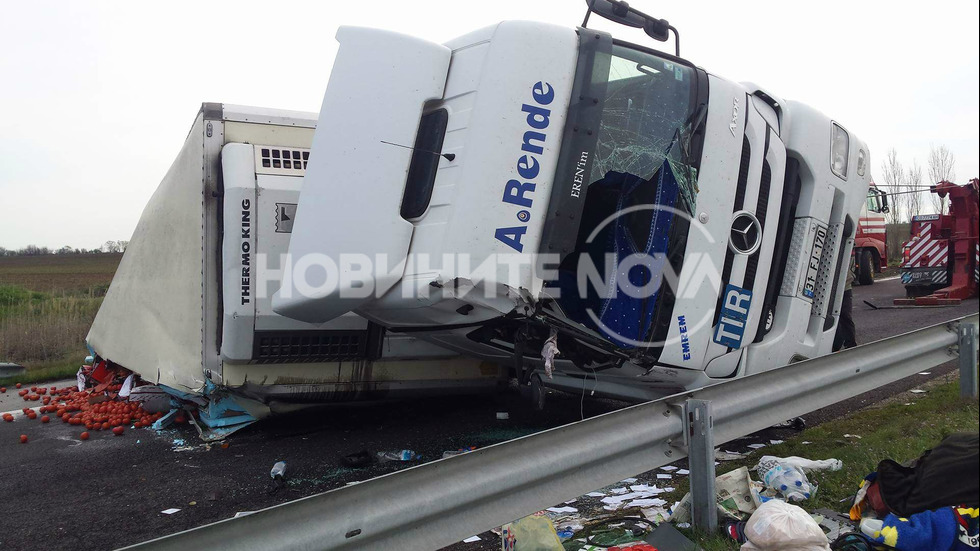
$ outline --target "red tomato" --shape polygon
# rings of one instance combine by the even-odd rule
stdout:
[[[80,435],[80,440],[85,440],[89,439],[90,434],[86,431],[87,432],[82,432]]]
[[[6,393],[6,387],[0,387],[0,393]]]
[[[125,429],[121,426],[118,426],[114,428],[113,427],[112,431],[115,436],[119,436],[123,434]]]
[[[108,430],[110,427],[110,423],[108,422],[103,422],[101,425],[101,429],[104,430]]]
[[[22,435],[24,434],[20,435],[20,442],[23,444],[28,442],[28,438],[27,435]]]
[[[18,389],[20,389],[22,385],[19,382],[15,384],[15,387]]]
[[[41,418],[41,422],[43,423],[47,423],[50,421],[50,417],[46,415],[43,415]]]

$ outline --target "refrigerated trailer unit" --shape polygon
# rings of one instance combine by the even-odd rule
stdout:
[[[283,317],[271,311],[271,295],[278,289],[282,256],[286,252],[317,118],[315,114],[207,103],[199,110],[179,154],[146,206],[87,337],[88,345],[98,356],[179,393],[200,394],[211,388],[234,388],[239,402],[257,415],[298,404],[336,402],[451,392],[489,391],[505,380],[498,366],[458,354],[405,334],[396,334],[351,312],[324,323],[307,323]]]

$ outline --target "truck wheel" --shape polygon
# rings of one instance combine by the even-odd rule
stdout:
[[[543,385],[539,375],[536,374],[531,377],[530,386],[530,397],[532,405],[535,411],[541,411],[545,409],[547,389]]]
[[[858,280],[861,285],[870,285],[874,283],[874,257],[870,250],[864,250],[861,254],[859,263]]]

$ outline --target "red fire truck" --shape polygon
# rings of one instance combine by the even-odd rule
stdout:
[[[887,265],[885,215],[888,211],[888,195],[883,191],[878,189],[872,182],[868,192],[866,205],[862,210],[856,229],[853,251],[857,280],[862,285],[871,285],[874,281],[875,273],[880,273]]]
[[[980,263],[980,248],[978,240],[980,221],[978,201],[978,179],[974,178],[966,185],[960,186],[944,181],[932,186],[931,191],[942,197],[949,197],[950,208],[948,214],[921,215],[913,217],[910,230],[911,238],[903,247],[902,281],[906,288],[907,299],[896,299],[894,303],[905,305],[933,305],[954,304],[965,298],[976,296],[978,287],[978,267]]]

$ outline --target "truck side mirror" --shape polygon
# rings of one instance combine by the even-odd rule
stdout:
[[[646,34],[655,40],[663,42],[667,41],[669,37],[669,25],[667,21],[662,19],[649,19],[644,25],[643,29]]]
[[[880,201],[881,205],[880,210],[881,213],[888,213],[890,209],[888,205],[888,196],[885,191],[879,190],[878,193],[879,193]]]

